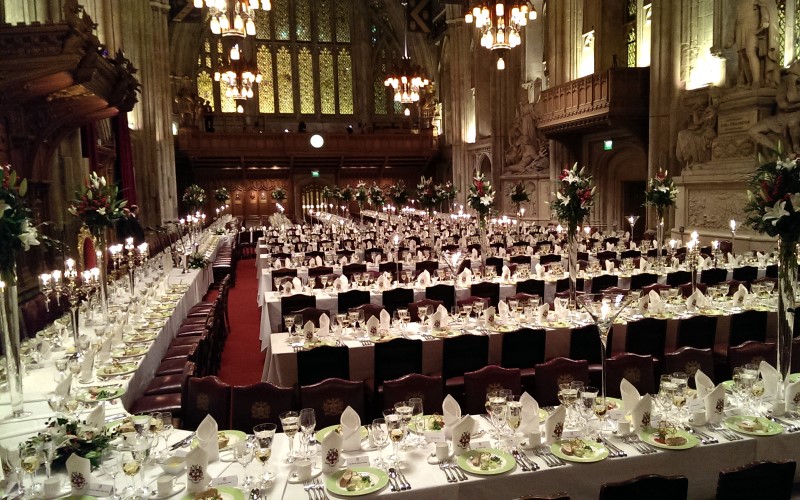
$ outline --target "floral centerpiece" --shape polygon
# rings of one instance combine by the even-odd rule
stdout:
[[[447,180],[444,184],[437,186],[442,205],[447,206],[454,200],[457,194],[457,190],[451,180]]]
[[[12,411],[15,417],[24,414],[23,404],[20,347],[20,334],[18,317],[19,305],[17,290],[16,264],[18,255],[34,246],[39,245],[38,232],[32,221],[32,213],[23,200],[27,193],[27,181],[19,178],[10,166],[0,167],[0,281],[3,285],[0,289],[0,338],[6,362]]]
[[[417,184],[417,197],[422,208],[427,210],[431,213],[439,202],[441,201],[439,197],[439,192],[433,181],[433,178],[427,178],[422,176],[419,184]]]
[[[467,196],[467,204],[478,213],[481,250],[481,259],[485,267],[486,263],[486,258],[488,254],[489,242],[487,234],[487,217],[491,211],[495,196],[495,192],[490,181],[485,177],[483,173],[476,171],[469,189]]]
[[[409,198],[409,193],[403,180],[399,180],[397,183],[389,187],[388,191],[388,195],[397,208],[401,208],[408,202]]]
[[[349,203],[353,199],[354,195],[354,191],[352,187],[347,185],[342,187],[340,191],[339,199],[345,203]]]
[[[271,193],[272,199],[279,203],[284,202],[287,198],[287,192],[284,187],[278,186],[273,189]]]
[[[206,198],[206,193],[203,188],[196,184],[190,184],[185,190],[182,199],[186,205],[189,212],[192,213],[199,211],[205,202]]]
[[[677,197],[678,191],[673,179],[668,176],[667,172],[659,169],[658,173],[648,181],[647,188],[645,192],[645,206],[651,206],[656,209],[657,221],[657,240],[659,248],[663,247],[664,221],[664,215],[666,210],[675,204]]]
[[[100,466],[103,451],[109,447],[111,441],[117,437],[118,433],[114,430],[95,428],[80,420],[61,417],[57,417],[46,423],[46,430],[25,442],[26,446],[38,448],[45,442],[52,440],[55,444],[55,455],[53,463],[63,466],[65,462],[73,453],[89,460],[93,470]]]
[[[510,200],[516,205],[516,210],[517,214],[520,214],[520,204],[530,201],[529,195],[527,191],[523,182],[518,182],[513,185],[509,193]]]
[[[188,255],[187,264],[189,268],[194,269],[203,269],[208,266],[209,262],[202,253],[195,252]]]
[[[104,176],[99,176],[96,172],[92,172],[83,186],[75,193],[75,197],[68,208],[68,212],[81,220],[94,236],[101,237],[107,228],[112,228],[123,216],[123,208],[127,205],[127,201],[119,196],[119,189],[114,185],[109,183]]]
[[[588,216],[594,204],[594,195],[597,187],[593,186],[591,176],[587,175],[584,167],[578,168],[576,162],[571,169],[563,169],[559,177],[560,181],[559,188],[555,194],[555,200],[551,205],[557,219],[567,228],[570,287],[570,299],[574,302],[576,293],[577,263],[578,228]]]
[[[365,182],[362,180],[356,184],[354,192],[354,198],[360,207],[369,200],[369,190]]]
[[[385,196],[382,188],[373,182],[369,190],[369,201],[377,210],[385,204]]]
[[[325,207],[324,211],[328,209],[328,204],[330,204],[331,197],[332,199],[333,197],[333,191],[330,186],[325,185],[321,191],[321,196],[325,201]]]
[[[748,199],[745,209],[747,216],[746,224],[756,231],[777,238],[779,246],[778,253],[779,266],[778,283],[778,311],[777,362],[778,368],[784,380],[788,376],[791,365],[791,349],[795,313],[795,290],[797,285],[798,247],[800,240],[800,161],[796,158],[789,159],[784,156],[780,143],[774,160],[766,161],[759,155],[760,165],[751,178]],[[779,383],[778,394],[783,394],[783,385]]]
[[[215,200],[221,203],[224,203],[231,199],[227,187],[221,187],[216,189],[214,193]]]

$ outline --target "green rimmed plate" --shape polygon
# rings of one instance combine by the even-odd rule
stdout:
[[[223,430],[219,432],[225,435],[229,440],[226,446],[220,448],[220,450],[224,450],[229,449],[237,443],[245,441],[247,437],[245,433],[237,430]],[[198,439],[194,438],[191,443],[191,448],[193,449],[197,447],[199,443]]]
[[[669,445],[662,441],[658,440],[656,433],[657,429],[649,428],[639,433],[640,438],[645,442],[653,446],[664,449],[673,450],[684,450],[692,448],[699,444],[699,439],[691,433],[680,429],[676,430],[676,436],[686,439],[684,443],[675,445]]]
[[[434,330],[428,333],[432,336],[438,338],[448,338],[457,336],[461,335],[461,330],[446,329],[448,330]]]
[[[746,435],[755,436],[771,436],[780,434],[784,431],[780,425],[769,420],[763,417],[745,416],[732,416],[725,419],[724,423],[729,429]]]
[[[378,468],[363,466],[356,466],[337,472],[326,479],[325,487],[330,493],[341,496],[358,496],[365,495],[377,492],[384,488],[389,483],[389,477],[386,472]],[[369,485],[357,490],[349,490],[338,485],[342,475],[348,470],[355,472],[369,479]]]
[[[123,336],[123,343],[145,343],[154,341],[159,334],[147,332],[145,333],[136,333],[129,335]]]
[[[322,442],[327,435],[332,431],[340,428],[340,425],[332,425],[334,426],[329,426],[322,429],[318,431],[315,435],[317,441]],[[365,426],[360,426],[360,433],[362,440],[368,438],[368,432]]]
[[[96,402],[113,400],[125,394],[126,390],[123,386],[113,385],[115,386],[106,386],[90,387],[79,391],[77,395],[77,399],[82,402]]]
[[[495,449],[479,449],[475,450],[471,450],[457,457],[457,465],[463,470],[470,473],[480,475],[493,475],[502,474],[513,470],[516,466],[516,461],[511,455],[503,451]],[[474,465],[473,459],[483,453],[492,455],[488,459],[488,463],[493,464],[488,466],[492,468],[483,469],[479,466]],[[482,458],[481,463],[485,463]]]
[[[129,374],[135,372],[138,367],[138,363],[126,362],[128,363],[122,362],[124,363],[106,365],[99,367],[96,372],[99,377],[109,377]]]
[[[147,353],[149,349],[148,347],[139,345],[130,345],[119,348],[113,349],[111,352],[111,357],[114,358],[120,359],[138,357],[143,355]]]
[[[609,451],[603,444],[592,441],[582,441],[584,445],[582,456],[566,453],[563,448],[565,444],[569,444],[570,440],[561,440],[550,445],[551,452],[558,457],[571,462],[582,463],[589,463],[601,461],[608,457]]]
[[[219,486],[214,488],[218,491],[223,500],[245,500],[244,492],[236,488],[223,486]],[[182,497],[181,496],[181,500],[193,500],[195,497],[195,493],[189,493]]]

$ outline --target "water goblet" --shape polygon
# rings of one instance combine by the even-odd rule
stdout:
[[[418,447],[423,447],[427,444],[424,438],[423,431],[424,433],[423,399],[418,397],[409,398],[408,403],[412,409],[412,421],[414,422],[416,429],[416,439]]]
[[[418,315],[421,321],[421,326],[420,330],[425,332],[426,328],[426,319],[428,315],[429,309],[427,305],[420,305],[418,308]]]
[[[409,401],[399,401],[394,404],[394,411],[396,415],[398,415],[402,423],[407,427],[408,427],[412,419],[413,409]],[[403,449],[407,448],[408,444],[404,440],[403,445]]]
[[[285,460],[285,463],[292,463],[295,461],[294,450],[294,437],[297,433],[299,429],[299,412],[295,411],[287,411],[279,415],[283,431],[289,441],[289,451]]]
[[[295,316],[294,314],[290,314],[288,315],[284,315],[284,323],[287,328],[288,331],[290,336],[294,335],[293,334],[293,328],[295,325]]]
[[[101,457],[101,468],[104,473],[111,478],[111,483],[115,484],[115,479],[122,467],[122,453],[112,448],[108,448],[103,451]],[[115,486],[112,500],[121,500],[122,496],[118,492]]]
[[[305,408],[300,411],[299,417],[300,429],[302,433],[302,443],[304,451],[303,456],[308,459],[311,455],[309,448],[309,444],[316,426],[316,420],[314,408]]]
[[[23,444],[20,447],[20,465],[23,471],[29,475],[30,479],[30,489],[26,489],[28,493],[27,498],[37,498],[36,490],[35,475],[41,464],[41,455],[39,450],[34,446],[27,446]]]
[[[243,467],[243,472],[245,476],[242,486],[246,488],[252,483],[252,477],[247,472],[247,468],[254,458],[255,450],[255,444],[248,438],[235,444],[233,451],[236,462]]]
[[[263,468],[262,479],[262,484],[266,485],[276,476],[268,470],[268,463],[271,456],[271,451],[275,433],[276,433],[277,425],[273,423],[264,423],[254,427],[253,431],[255,438],[255,458],[261,463]]]
[[[580,415],[583,421],[585,428],[584,432],[587,437],[590,433],[589,421],[595,414],[595,404],[599,390],[595,387],[587,386],[589,387],[583,387],[579,394],[580,402],[578,406]]]
[[[139,475],[139,481],[141,485],[135,492],[136,495],[142,498],[148,498],[152,493],[150,489],[147,486],[144,479],[144,467],[150,453],[150,448],[151,444],[149,439],[145,436],[137,436],[134,440],[131,446],[131,450],[133,458],[139,465],[137,471]]]
[[[373,441],[378,451],[378,456],[376,466],[383,467],[383,461],[382,450],[387,444],[389,439],[386,421],[384,418],[378,418],[373,420],[371,426],[371,430]]]

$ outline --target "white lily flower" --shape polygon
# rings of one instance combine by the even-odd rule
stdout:
[[[789,200],[792,206],[793,210],[793,212],[797,213],[800,212],[800,193],[795,193],[790,195],[789,196]]]
[[[488,206],[493,202],[493,198],[492,196],[487,194],[482,197],[481,198],[481,204]]]
[[[793,170],[796,166],[796,161],[787,159],[778,159],[776,163],[776,170],[785,170],[789,171]]]
[[[19,238],[25,251],[29,250],[31,246],[35,246],[40,244],[37,238],[37,232],[36,228],[30,225],[29,221],[25,220],[22,225],[22,231]]]
[[[771,208],[766,208],[763,217],[763,219],[765,222],[772,219],[772,225],[775,226],[781,217],[789,215],[789,212],[785,210],[786,201],[779,201]]]
[[[106,214],[106,208],[104,207],[102,207],[97,210],[98,214],[105,216]]]
[[[4,200],[0,200],[0,219],[2,219],[4,215],[4,212],[11,209],[11,206],[7,204]]]

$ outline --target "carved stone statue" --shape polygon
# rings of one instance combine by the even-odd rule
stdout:
[[[709,96],[709,101],[706,107],[695,105],[692,110],[692,115],[686,129],[679,131],[677,138],[676,151],[677,159],[687,166],[710,161],[712,143],[716,136],[717,110],[716,93],[711,92]]]
[[[776,87],[780,79],[780,65],[778,59],[778,39],[777,35],[778,25],[778,15],[775,0],[739,0],[733,34],[733,41],[726,46],[735,46],[738,54],[738,68],[737,85],[752,88],[758,88],[763,86]]]
[[[509,143],[506,149],[505,156],[506,164],[505,173],[517,174],[535,172],[545,172],[549,167],[549,151],[548,140],[537,127],[539,117],[534,104],[524,101],[519,103],[518,107],[515,113],[515,121],[509,133]]]
[[[195,93],[185,88],[181,88],[175,98],[180,118],[180,127],[196,127],[202,118],[203,112],[203,102]]]
[[[775,115],[762,119],[747,132],[755,142],[770,149],[777,149],[777,139],[788,145],[788,150],[796,154],[800,154],[800,61],[796,61],[789,67],[787,75],[781,80],[776,97],[777,109]]]

